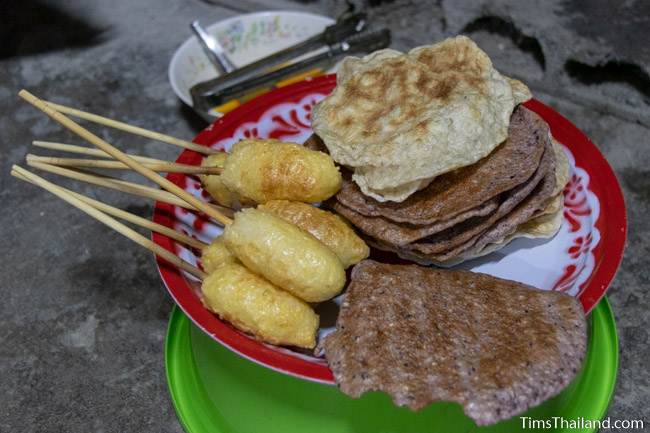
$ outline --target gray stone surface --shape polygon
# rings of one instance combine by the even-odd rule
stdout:
[[[344,7],[337,1],[245,0],[212,5],[198,0],[74,1],[22,1],[18,7],[0,6],[0,14],[10,18],[0,32],[3,43],[0,53],[0,188],[1,210],[0,327],[0,431],[132,432],[181,432],[166,387],[162,343],[172,303],[159,280],[151,255],[44,192],[9,177],[10,165],[22,161],[32,139],[79,142],[15,96],[22,86],[36,94],[181,137],[192,137],[202,124],[175,97],[166,79],[167,64],[176,46],[188,36],[187,24],[196,16],[209,23],[248,10],[295,7],[333,15]],[[616,171],[625,193],[629,222],[629,239],[624,261],[609,295],[617,320],[621,348],[618,384],[609,417],[650,421],[649,344],[650,228],[650,166],[648,73],[650,64],[647,1],[626,1],[612,10],[605,1],[436,1],[399,0],[373,3],[369,12],[373,21],[392,28],[395,48],[405,49],[466,30],[492,56],[498,69],[529,82],[537,97],[556,108],[594,139]],[[178,152],[173,148],[104,129],[100,134],[129,151],[171,158]],[[151,212],[149,202],[104,190],[76,185],[79,190],[147,217]],[[539,51],[520,50],[536,43],[545,59],[540,63]],[[566,67],[569,61],[580,64],[573,76]],[[613,61],[607,73],[594,69]]]

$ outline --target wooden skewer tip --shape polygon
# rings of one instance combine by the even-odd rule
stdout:
[[[231,224],[232,220],[213,208],[207,205],[181,188],[136,161],[109,143],[92,133],[63,114],[53,109],[36,97],[23,89],[19,94],[23,98],[47,114],[52,118],[70,130],[105,152],[109,154],[116,159],[124,163],[136,171],[170,192],[176,195],[204,213],[218,221],[225,226]]]
[[[130,228],[78,198],[64,189],[28,171],[17,165],[13,165],[11,172],[18,177],[25,180],[30,181],[40,187],[47,190],[101,222],[133,241],[146,248],[167,261],[204,280],[207,275],[204,271],[186,262],[177,256],[156,244]]]

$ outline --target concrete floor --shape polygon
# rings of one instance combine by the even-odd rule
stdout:
[[[247,11],[275,8],[309,10],[334,15],[344,6],[334,0],[265,0],[217,1],[221,7],[198,0],[31,1],[0,5],[2,20],[0,58],[0,198],[3,204],[0,216],[1,285],[0,322],[0,431],[131,432],[182,432],[167,393],[163,355],[163,340],[172,303],[159,279],[151,255],[50,195],[9,177],[10,166],[23,160],[32,139],[72,142],[79,141],[15,96],[23,86],[40,95],[177,136],[191,138],[203,125],[177,100],[168,83],[166,72],[171,53],[188,35],[188,23],[198,16],[205,24]],[[621,350],[620,369],[616,392],[608,414],[613,418],[650,420],[649,349],[650,215],[650,68],[649,3],[629,0],[611,10],[605,1],[453,1],[374,1],[369,11],[372,21],[392,28],[395,48],[404,49],[460,32],[468,33],[491,55],[498,69],[528,82],[537,97],[560,111],[595,141],[615,169],[625,193],[629,220],[629,241],[622,267],[608,294],[617,319]],[[105,130],[102,135],[129,151],[171,158],[178,152],[172,147]],[[82,193],[100,194],[103,200],[148,217],[151,204],[125,195],[75,185]]]

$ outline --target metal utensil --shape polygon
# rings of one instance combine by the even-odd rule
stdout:
[[[349,37],[362,31],[366,25],[366,13],[354,12],[340,16],[336,23],[326,27],[324,31],[304,41],[237,69],[230,73],[194,85],[190,90],[191,95],[207,95],[217,90],[224,82],[235,83],[240,83],[262,75],[271,69],[305,54],[327,46],[331,46]]]
[[[190,27],[195,34],[206,56],[212,64],[222,76],[232,72],[237,68],[235,66],[226,55],[225,51],[216,38],[208,34],[198,22],[200,21],[196,20],[191,23]]]
[[[213,108],[233,99],[239,98],[250,93],[256,93],[260,88],[269,87],[281,79],[324,64],[331,64],[340,56],[360,52],[370,52],[387,47],[390,43],[391,38],[389,29],[381,29],[373,31],[363,32],[332,44],[328,44],[325,48],[302,60],[264,74],[253,77],[235,77],[230,80],[223,80],[210,87],[207,92],[202,93],[200,85],[194,86],[191,90],[194,108],[202,112],[208,112]]]

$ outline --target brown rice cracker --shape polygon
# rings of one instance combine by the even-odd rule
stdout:
[[[459,234],[447,239],[435,239],[439,234],[434,236],[427,242],[420,242],[407,245],[402,247],[437,261],[446,261],[458,255],[475,244],[482,233],[496,225],[503,219],[513,213],[517,216],[510,221],[522,222],[530,218],[550,197],[555,185],[554,155],[549,142],[537,172],[530,181],[515,188],[502,203],[496,212],[470,228],[463,230],[458,226]],[[448,230],[457,230],[456,226]]]
[[[421,226],[417,226],[406,224],[398,224],[382,217],[371,217],[362,215],[347,207],[339,203],[333,203],[333,209],[366,234],[383,240],[388,243],[395,245],[402,245],[414,242],[418,240],[450,228],[459,224],[473,217],[480,217],[488,215],[494,212],[499,207],[499,201],[495,198],[450,219]]]
[[[493,242],[497,242],[517,229],[521,225],[533,218],[539,211],[545,208],[552,193],[555,187],[555,176],[551,177],[547,176],[539,186],[537,192],[532,194],[511,212],[483,233],[477,240],[474,247],[480,250],[486,245]]]
[[[322,344],[328,364],[340,389],[355,398],[369,391],[387,392],[396,404],[417,410],[435,401],[458,401],[466,414],[479,425],[486,425],[510,418],[556,395],[570,383],[582,365],[587,343],[586,322],[581,304],[575,298],[560,292],[544,291],[516,282],[467,271],[426,268],[415,265],[391,265],[365,260],[355,267],[337,319],[336,329]]]
[[[381,216],[393,221],[419,225],[431,224],[443,220],[448,220],[473,208],[524,182],[532,176],[538,166],[545,147],[549,131],[548,126],[538,115],[522,106],[518,106],[512,114],[508,130],[508,138],[486,157],[474,164],[439,176],[425,188],[415,193],[400,203],[390,202],[380,202],[363,194],[359,187],[351,180],[344,181],[343,187],[336,197],[340,203],[362,215],[377,217]]]
[[[505,198],[495,212],[487,216],[481,217],[474,217],[415,243],[396,245],[378,236],[381,232],[375,225],[370,229],[360,227],[365,234],[378,242],[372,242],[381,249],[398,252],[401,256],[411,258],[416,255],[423,260],[447,261],[469,248],[475,243],[479,235],[509,213],[520,203],[535,191],[541,194],[540,199],[547,200],[547,187],[542,191],[536,188],[544,179],[546,184],[551,183],[551,189],[554,184],[554,156],[549,141],[539,166],[533,177],[523,184],[516,187],[511,191],[504,194]]]

